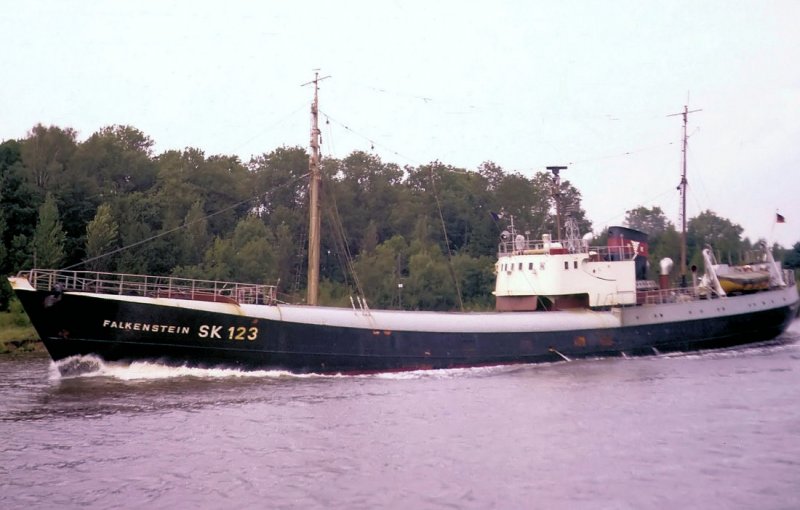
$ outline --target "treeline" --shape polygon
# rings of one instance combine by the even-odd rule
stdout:
[[[153,139],[131,126],[107,126],[80,143],[74,129],[36,125],[23,140],[10,140],[0,144],[0,269],[4,275],[32,267],[184,276],[207,279],[277,283],[286,301],[302,302],[306,283],[308,154],[302,147],[281,147],[242,163],[237,156],[209,155],[194,147],[155,154]],[[550,175],[540,172],[529,178],[487,162],[472,172],[436,162],[415,167],[383,162],[375,155],[356,151],[342,159],[323,159],[322,303],[346,305],[359,286],[372,306],[421,309],[479,309],[492,307],[493,267],[499,235],[513,217],[516,230],[538,238],[542,232],[554,232],[553,183]],[[695,261],[702,246],[709,242],[737,261],[749,246],[739,227],[707,211],[689,222],[690,258]],[[652,258],[665,254],[678,261],[677,233],[658,208],[629,210],[628,225],[650,232]],[[560,209],[575,217],[583,233],[592,229],[581,207],[581,194],[565,180],[557,193]],[[0,308],[7,307],[9,288],[4,281]]]

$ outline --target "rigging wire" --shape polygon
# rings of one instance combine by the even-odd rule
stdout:
[[[646,200],[642,201],[642,204],[652,203],[661,198],[665,196],[674,192],[674,189],[671,188],[651,197]],[[615,220],[619,218],[624,218],[628,211],[628,210],[622,211],[624,212],[614,214],[614,215],[609,217],[605,220],[598,223],[601,225],[607,225]]]
[[[675,144],[675,141],[671,141],[665,144],[659,144],[619,153],[602,156],[594,157],[581,160],[577,160],[573,162],[569,162],[570,165],[574,165],[579,164],[607,159],[613,159],[632,155],[640,153],[663,148]]]
[[[377,146],[382,148],[391,153],[399,157],[404,159],[413,164],[419,164],[419,162],[414,159],[399,152],[387,146],[377,142],[374,139],[354,130],[347,125],[339,121],[323,111],[320,111],[327,119],[337,124],[344,129],[361,138],[370,144],[372,151]]]
[[[370,144],[373,150],[377,146],[415,165],[420,165],[419,160],[403,154],[384,144],[379,142],[374,138],[353,129],[349,126],[325,113],[320,110],[327,120],[335,123],[346,130]],[[623,152],[581,159],[569,162],[570,165],[582,164],[597,161],[626,157],[641,153],[662,149],[666,147],[674,145],[677,141],[670,141],[670,142],[652,145],[634,149]],[[548,165],[540,165],[529,167],[523,170],[539,170]],[[453,168],[448,170],[457,173],[469,173],[469,171]]]
[[[332,187],[325,185],[325,181],[323,181],[323,192],[326,196],[330,196],[330,201],[325,201],[329,204],[325,211],[328,219],[333,227],[333,241],[335,245],[335,255],[341,269],[345,281],[345,285],[350,286],[348,275],[349,274],[352,280],[352,285],[356,293],[365,304],[366,302],[366,296],[357,274],[354,263],[354,258],[349,248],[349,243],[338,208],[334,191]],[[333,140],[333,133],[330,123],[330,118],[325,113],[321,112],[325,117],[328,136],[328,140]],[[326,148],[330,158],[335,158],[334,150]]]
[[[303,271],[305,269],[304,264],[304,260],[305,260],[303,252],[301,250],[293,267],[295,276],[291,288],[291,294],[297,294],[300,289],[300,282]],[[299,238],[299,245],[306,247],[308,240],[308,222],[300,222],[301,226],[301,232]]]
[[[287,121],[287,119],[292,118],[296,116],[298,112],[307,107],[307,105],[304,101],[304,103],[295,109],[291,112],[281,117],[271,125],[261,130],[257,133],[245,141],[240,144],[234,151],[235,152],[272,130],[278,127]]]
[[[335,151],[333,140],[333,130],[331,129],[330,120],[327,115],[323,114],[326,119],[325,125],[326,129],[326,134],[328,142],[330,149],[328,149],[328,153],[332,158]],[[322,141],[320,141],[320,142],[322,146]]]
[[[347,270],[351,274],[356,293],[364,299],[366,295],[357,274],[354,263],[354,258],[349,248],[349,244],[339,212],[334,192],[330,194],[331,199],[328,213],[331,218],[334,225],[334,229],[337,235],[334,236],[334,241],[339,244],[337,247],[341,249],[340,253],[344,255]]]
[[[122,247],[113,250],[105,253],[79,262],[63,268],[61,270],[69,270],[86,264],[127,250],[154,240],[174,233],[190,226],[241,206],[259,198],[264,197],[282,188],[287,187],[299,180],[310,176],[307,173],[269,190],[268,191],[238,202],[190,222],[186,222],[176,227]]]
[[[325,116],[329,134],[332,138],[330,122],[334,122],[342,128],[369,143],[372,150],[377,146],[419,167],[419,162],[413,158],[405,155],[381,143],[376,142],[374,138],[364,134],[324,112],[320,111]],[[450,247],[440,200],[436,188],[433,173],[431,166],[431,184],[445,240],[448,257],[448,268],[455,284],[458,296],[459,305],[463,312],[463,305],[460,288],[452,264],[452,251]],[[626,157],[645,152],[662,149],[674,145],[675,141],[668,142],[634,149],[623,152],[581,159],[570,162],[570,165],[581,164],[610,159]],[[347,248],[345,255],[355,281],[357,279],[352,264],[352,255]],[[455,173],[468,174],[473,172],[454,168],[446,168],[447,171]],[[337,229],[343,237],[344,234],[341,218],[337,218],[338,225]],[[426,103],[431,102],[431,98],[414,97],[418,99],[424,99]],[[358,292],[362,293],[360,285],[356,284]],[[386,93],[385,90],[373,89],[379,92]],[[345,249],[348,245],[344,241]],[[666,192],[657,196],[663,196]],[[616,118],[612,120],[620,120]]]
[[[430,176],[432,189],[442,227],[448,258],[448,268],[456,289],[457,297],[460,311],[464,312],[464,308],[461,291],[452,263],[452,250],[451,250],[447,233],[446,227],[438,194],[435,184],[435,180],[433,172],[433,167],[431,164],[430,171]]]

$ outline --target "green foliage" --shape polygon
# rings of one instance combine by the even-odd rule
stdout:
[[[495,284],[494,266],[495,258],[488,256],[472,257],[465,254],[459,254],[454,257],[452,261],[462,294],[464,296],[465,308],[479,310],[487,310],[494,308],[494,298],[492,294]]]
[[[241,281],[272,281],[277,272],[275,266],[274,239],[261,219],[254,214],[239,221],[230,240],[233,263],[232,271],[234,280]]]
[[[179,268],[173,273],[181,276],[206,278],[214,280],[228,280],[254,282],[274,281],[279,273],[275,261],[278,257],[273,235],[258,216],[252,215],[239,221],[231,237],[226,239],[216,238],[211,246],[206,252],[202,264]]]
[[[736,263],[740,262],[742,258],[742,244],[741,235],[743,231],[742,227],[718,216],[710,210],[706,210],[696,217],[689,220],[687,227],[687,247],[691,252],[688,263],[690,267],[694,265],[702,267],[702,250],[707,245],[713,247],[719,262]]]
[[[30,180],[43,195],[47,192],[53,192],[70,177],[66,173],[69,162],[76,149],[76,132],[71,128],[62,129],[55,126],[46,127],[39,123],[28,133],[28,137],[22,141],[20,152],[22,160],[27,170],[27,174]]]
[[[783,259],[783,263],[786,268],[795,269],[800,268],[800,241],[793,246],[792,251],[788,251],[784,255]]]
[[[22,162],[21,150],[22,144],[13,140],[0,144],[0,209],[6,227],[0,232],[0,240],[5,250],[5,257],[0,262],[0,271],[4,274],[15,272],[24,266],[30,264],[32,259],[29,239],[32,238],[38,217],[38,208],[42,200],[33,187],[26,178],[27,171]]]
[[[649,254],[648,262],[649,266],[648,277],[655,280],[658,276],[660,271],[660,261],[665,258],[671,258],[677,268],[680,262],[680,235],[672,224],[666,217],[661,207],[648,208],[642,206],[626,212],[625,226],[644,232],[648,234]]]
[[[0,240],[4,237],[7,227],[4,214],[2,209],[0,209]],[[4,267],[7,253],[6,247],[4,243],[0,243],[0,267]],[[0,199],[2,194],[2,190],[0,187]]]
[[[457,298],[457,293],[449,272],[446,259],[436,246],[418,246],[417,251],[412,247],[412,253],[409,259],[409,275],[404,290],[404,306],[409,309],[424,310],[452,310],[456,308]]]
[[[87,257],[86,268],[95,271],[109,271],[111,268],[112,260],[106,255],[117,247],[118,235],[118,223],[113,219],[111,208],[109,204],[102,204],[98,209],[94,219],[87,225],[86,232],[86,255]]]
[[[192,205],[186,215],[184,222],[185,228],[177,234],[178,241],[180,248],[179,265],[195,265],[201,262],[204,253],[209,246],[212,239],[208,232],[208,222],[202,201],[196,200]]]
[[[152,157],[153,140],[139,130],[129,126],[109,126],[102,129],[92,135],[78,147],[70,165],[76,179],[89,180],[94,192],[106,197],[130,192],[147,190],[154,185],[157,169]]]
[[[45,268],[58,268],[64,257],[64,245],[67,237],[62,228],[55,199],[52,194],[48,193],[45,200],[39,211],[39,219],[34,234],[33,240],[35,260],[35,266]]]
[[[651,237],[649,248],[649,278],[656,279],[660,272],[660,261],[665,258],[669,258],[673,260],[674,265],[677,269],[680,263],[680,235],[670,223],[664,231]],[[691,254],[690,252],[687,259],[691,260]]]
[[[14,298],[12,298],[8,307],[0,313],[0,353],[5,353],[13,351],[28,350],[32,350],[36,347],[34,343],[38,337],[19,301]]]
[[[630,228],[646,233],[651,238],[658,236],[664,233],[670,228],[674,228],[665,215],[662,209],[659,207],[648,208],[641,206],[637,208],[626,212],[625,221],[625,225]]]
[[[7,311],[12,300],[14,295],[10,285],[6,278],[0,278],[0,312]]]
[[[356,273],[370,305],[376,308],[399,308],[402,290],[397,286],[404,281],[408,248],[405,239],[401,236],[395,236],[368,252],[363,252],[355,264]]]
[[[243,163],[233,156],[209,155],[195,148],[153,154],[154,140],[131,126],[106,126],[79,143],[73,129],[36,125],[23,140],[0,143],[0,268],[5,275],[33,265],[34,245],[38,265],[72,265],[84,261],[88,269],[153,274],[171,274],[197,278],[278,283],[285,299],[300,300],[305,293],[308,219],[307,188],[308,154],[302,147],[281,147]],[[488,160],[473,171],[435,161],[425,165],[401,167],[369,153],[357,151],[341,159],[323,159],[322,218],[321,303],[348,306],[356,286],[348,265],[352,264],[371,307],[456,310],[459,302],[455,277],[466,309],[493,308],[493,265],[500,232],[514,226],[517,232],[537,239],[544,233],[557,234],[553,197],[557,195],[561,212],[576,219],[583,233],[592,229],[581,206],[581,194],[565,179],[555,191],[551,173],[528,175],[506,170]],[[712,243],[721,261],[736,260],[751,245],[740,237],[742,228],[708,211],[690,221],[689,259],[695,263],[704,244]],[[659,207],[628,210],[626,225],[649,233],[651,277],[655,277],[660,258],[679,259],[679,235]],[[798,267],[800,246],[783,254],[786,267]],[[10,291],[7,284],[0,289],[0,309],[7,307]],[[115,257],[92,258],[119,248]]]
[[[358,151],[342,160],[329,159],[324,162],[324,170],[330,177],[325,186],[326,196],[335,202],[339,220],[343,225],[347,225],[348,248],[354,256],[363,251],[370,251],[382,240],[388,239],[396,230],[396,210],[386,204],[402,203],[401,197],[404,193],[401,183],[403,173],[396,165],[383,163],[377,156]]]

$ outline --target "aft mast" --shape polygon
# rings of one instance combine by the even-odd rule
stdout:
[[[700,109],[689,111],[686,104],[683,112],[669,115],[667,116],[673,116],[682,115],[683,119],[682,171],[680,183],[678,187],[681,197],[681,261],[680,266],[681,282],[681,286],[686,286],[687,247],[686,230],[687,221],[686,220],[686,194],[688,182],[686,177],[687,171],[687,147],[688,137],[687,132],[688,114],[703,111]]]
[[[320,218],[319,191],[321,179],[320,170],[320,131],[318,125],[318,82],[327,77],[320,78],[317,70],[314,80],[303,85],[314,84],[314,96],[311,108],[311,122],[310,145],[311,153],[309,159],[309,228],[308,251],[308,268],[307,305],[318,305],[319,283],[320,249]]]

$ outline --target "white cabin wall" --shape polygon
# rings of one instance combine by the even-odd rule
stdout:
[[[554,296],[588,294],[590,306],[609,306],[623,304],[636,304],[635,266],[633,261],[592,261],[584,254],[546,255],[512,255],[499,258],[496,268],[497,275],[495,296]]]

